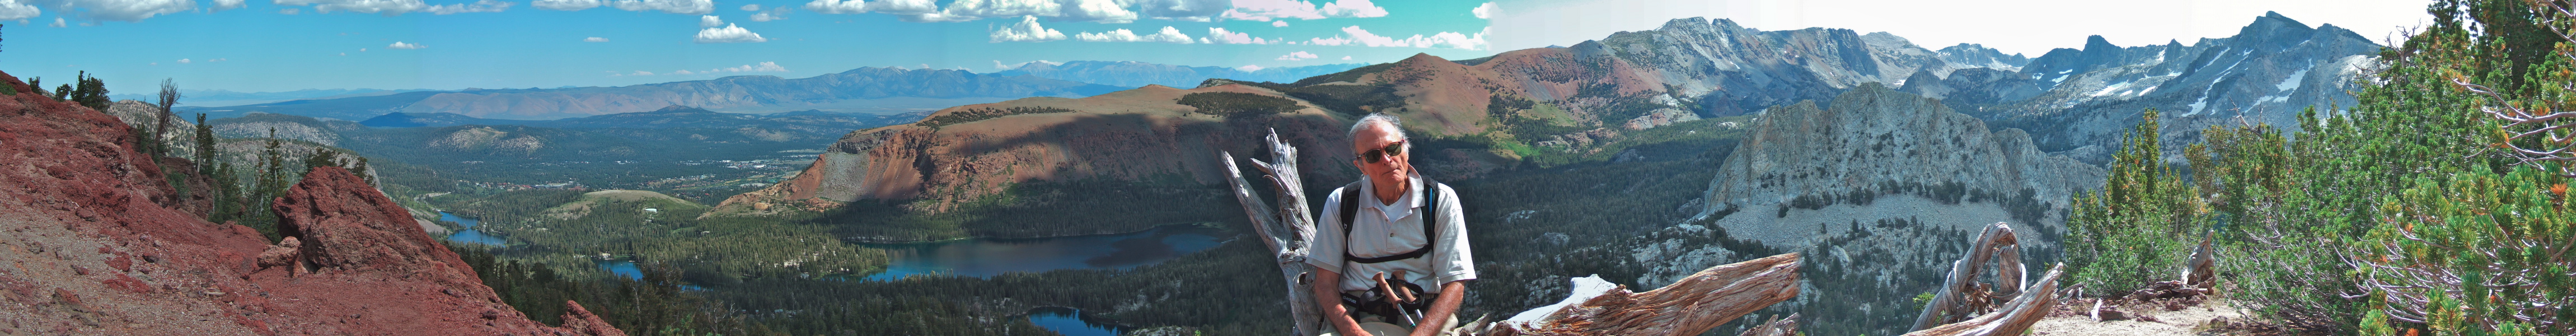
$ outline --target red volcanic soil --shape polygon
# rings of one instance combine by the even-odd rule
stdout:
[[[286,233],[300,243],[273,247],[249,227],[205,222],[196,214],[203,206],[196,197],[180,197],[150,160],[136,153],[129,127],[112,117],[78,105],[41,97],[16,77],[0,73],[10,95],[0,96],[0,172],[0,244],[0,335],[57,334],[100,335],[624,335],[574,304],[563,328],[534,322],[503,302],[460,259],[421,229],[394,202],[343,169],[328,167],[314,170],[273,207],[285,220]],[[202,178],[190,176],[192,191],[200,189]]]

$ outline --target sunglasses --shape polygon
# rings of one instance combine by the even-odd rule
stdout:
[[[1373,149],[1360,153],[1354,160],[1358,161],[1373,164],[1382,162],[1393,156],[1404,152],[1405,147],[1409,140],[1401,140],[1378,149]]]

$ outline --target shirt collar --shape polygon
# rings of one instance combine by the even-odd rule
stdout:
[[[1419,173],[1409,175],[1408,182],[1411,187],[1401,194],[1394,204],[1387,204],[1379,200],[1375,195],[1372,180],[1362,176],[1359,187],[1361,191],[1363,204],[1368,206],[1377,208],[1387,221],[1392,221],[1411,214],[1411,210],[1422,206],[1424,201],[1417,195],[1422,193],[1424,189],[1423,180]]]

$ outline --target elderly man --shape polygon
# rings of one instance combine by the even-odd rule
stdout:
[[[1313,289],[1332,335],[1423,336],[1438,335],[1457,324],[1454,315],[1464,296],[1464,282],[1476,279],[1459,199],[1449,187],[1422,178],[1409,163],[1408,142],[1397,117],[1375,112],[1360,119],[1349,131],[1353,152],[1360,154],[1353,161],[1365,178],[1334,191],[1325,203],[1307,262],[1317,268]]]

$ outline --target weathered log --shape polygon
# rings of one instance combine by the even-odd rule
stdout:
[[[1798,291],[1799,253],[1789,253],[1706,269],[1662,288],[1642,293],[1632,293],[1622,287],[1572,306],[1561,308],[1540,322],[1524,325],[1505,323],[1499,325],[1468,328],[1475,335],[1697,335],[1749,313],[1795,297]]]
[[[1986,228],[1963,258],[1953,263],[1953,267],[1940,291],[1924,308],[1911,330],[1925,330],[1935,326],[1955,323],[1986,312],[1993,308],[1990,300],[2022,289],[2024,270],[2020,260],[2016,235],[2007,223],[1998,222]],[[1971,287],[1984,287],[1976,282],[1989,258],[1997,262],[1996,274],[1999,284],[1988,288],[1999,291],[1991,292]]]
[[[1251,158],[1254,167],[1262,171],[1274,190],[1280,204],[1274,208],[1255,195],[1230,154],[1221,152],[1234,196],[1239,200],[1255,229],[1265,238],[1261,241],[1273,251],[1287,286],[1287,301],[1298,335],[1314,335],[1323,332],[1320,307],[1310,288],[1313,280],[1313,267],[1305,262],[1310,242],[1315,232],[1313,218],[1308,208],[1296,162],[1296,149],[1282,141],[1273,129],[1263,140],[1272,157],[1270,163]]]
[[[2204,292],[2215,287],[2215,273],[2216,251],[2213,247],[2213,239],[2205,238],[2200,245],[2193,250],[2186,262],[2183,273],[2180,278],[2187,287],[2199,289]]]
[[[2020,295],[2000,309],[1965,321],[1938,326],[1909,333],[1905,336],[2017,336],[2022,334],[2053,310],[2059,299],[2057,281],[2063,270],[2063,264],[2055,265],[2040,279],[2029,288],[2022,290]]]
[[[1793,336],[1797,335],[1797,323],[1798,315],[1794,313],[1784,317],[1782,316],[1774,316],[1770,322],[1748,329],[1738,336]]]

